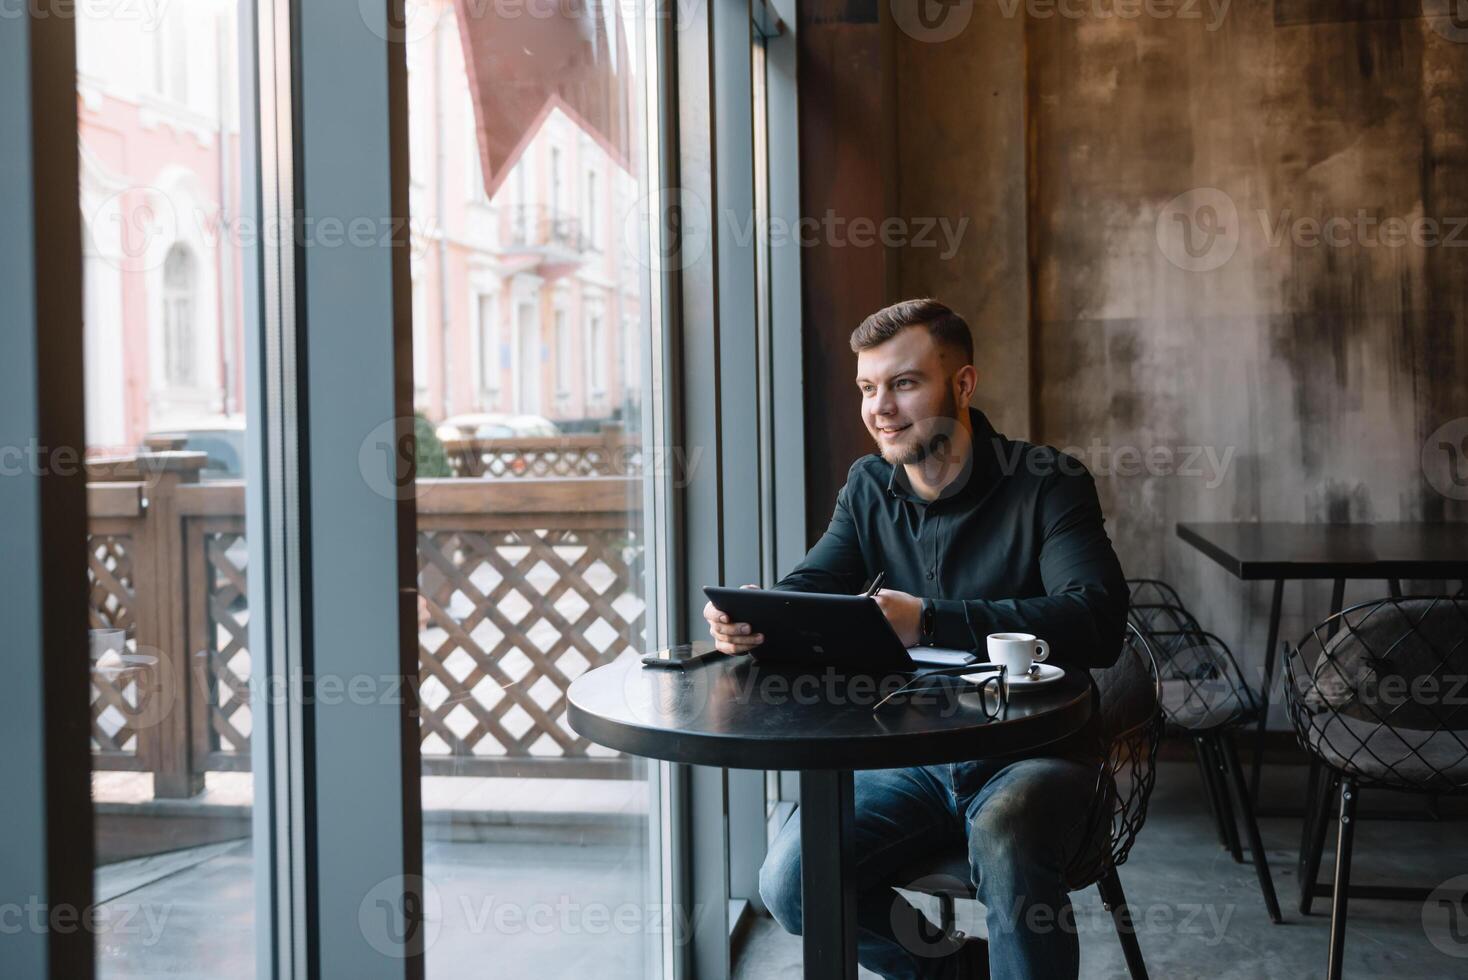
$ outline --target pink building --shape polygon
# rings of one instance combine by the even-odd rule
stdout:
[[[412,0],[421,15],[408,42],[415,403],[432,420],[469,412],[523,412],[558,420],[614,418],[637,393],[641,271],[621,223],[638,195],[637,181],[624,162],[568,106],[547,104],[492,197],[488,195],[457,17],[449,0]],[[239,219],[241,176],[236,11],[233,0],[196,0],[161,6],[154,22],[145,4],[132,16],[89,17],[78,7],[81,197],[85,252],[87,442],[94,451],[132,448],[149,432],[220,423],[243,413],[243,251],[264,233],[253,219]]]
[[[131,448],[149,431],[217,419],[242,412],[241,252],[234,224],[240,189],[237,73],[234,40],[234,4],[226,0],[167,5],[162,20],[151,23],[143,7],[132,16],[78,17],[81,202],[84,243],[85,374],[88,444],[95,449]]]
[[[486,180],[458,16],[450,0],[425,0],[408,20],[409,109],[416,403],[433,420],[469,412],[514,412],[541,415],[553,420],[610,418],[637,396],[642,270],[622,223],[638,197],[638,180],[592,127],[583,124],[571,108],[551,98],[545,105],[501,179]]]

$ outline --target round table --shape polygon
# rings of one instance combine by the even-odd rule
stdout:
[[[986,718],[974,688],[943,681],[929,691],[902,696],[874,711],[872,706],[907,677],[846,676],[830,668],[817,675],[761,666],[749,656],[725,657],[681,669],[643,666],[637,656],[628,655],[576,678],[569,689],[567,721],[574,731],[597,744],[642,757],[714,767],[800,771],[804,976],[847,980],[856,976],[856,895],[849,875],[854,818],[854,770],[949,763],[1031,751],[1081,730],[1092,712],[1091,683],[1085,672],[1072,672],[1052,685],[1012,697],[997,719]]]

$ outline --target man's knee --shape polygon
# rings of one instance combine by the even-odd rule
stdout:
[[[1002,869],[1025,870],[1054,867],[1061,861],[1069,842],[1057,839],[1056,828],[1037,807],[1044,805],[1028,794],[1001,791],[985,802],[974,815],[968,834],[970,864],[981,873],[986,870],[994,874]]]
[[[1076,816],[1087,809],[1076,780],[1044,779],[1019,781],[1001,788],[982,804],[973,815],[968,837],[971,863],[979,869],[1023,866],[1030,869],[1056,867],[1072,851],[1082,823]]]
[[[770,851],[760,870],[759,877],[759,894],[766,907],[779,924],[790,933],[800,935],[802,922],[801,907],[801,869],[798,845],[792,854],[778,846]]]

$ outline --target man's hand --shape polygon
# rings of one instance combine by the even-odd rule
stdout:
[[[904,645],[910,647],[916,645],[920,637],[921,598],[901,591],[882,588],[873,596],[895,632]]]
[[[709,625],[709,631],[718,651],[727,654],[738,654],[745,653],[764,642],[763,634],[753,632],[753,627],[747,623],[732,623],[728,615],[718,610],[710,600],[704,608],[703,614]],[[742,588],[751,589],[758,588],[758,585],[746,584]]]

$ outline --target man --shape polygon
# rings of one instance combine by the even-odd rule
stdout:
[[[879,450],[853,463],[826,532],[801,563],[774,588],[827,593],[857,593],[881,570],[887,577],[875,599],[903,643],[976,649],[983,657],[988,634],[1027,631],[1049,641],[1051,662],[1070,672],[1111,666],[1120,652],[1128,608],[1128,587],[1107,535],[1093,481],[1081,463],[1050,448],[1014,441],[996,433],[982,413],[969,407],[978,379],[969,325],[949,308],[929,298],[898,303],[869,316],[852,334],[863,422]],[[967,840],[971,872],[987,914],[991,976],[1051,980],[1078,976],[1078,944],[1064,875],[1092,835],[1093,802],[1104,751],[1097,720],[1076,736],[1028,757],[855,773],[855,878],[858,891],[858,959],[883,977],[954,977],[955,956],[938,957],[903,945],[893,928],[893,885],[907,885],[902,875],[924,853]],[[801,932],[800,820],[790,819],[773,844],[760,873],[760,894],[776,919],[791,933]],[[763,642],[755,624],[734,623],[710,603],[704,613],[720,651],[741,654]]]

